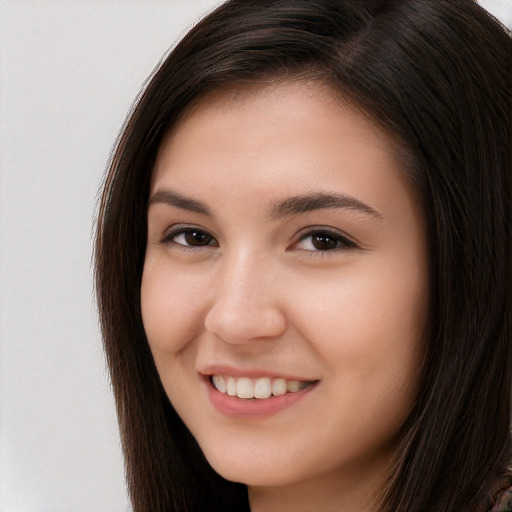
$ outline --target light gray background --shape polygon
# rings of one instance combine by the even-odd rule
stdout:
[[[0,512],[70,511],[128,511],[118,433],[94,306],[91,267],[92,228],[98,187],[115,137],[132,103],[149,73],[168,49],[187,29],[220,0],[73,0],[0,0]],[[512,0],[490,0],[482,3],[512,27]]]

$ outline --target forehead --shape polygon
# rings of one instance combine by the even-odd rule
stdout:
[[[332,86],[321,79],[309,80],[275,80],[254,83],[223,86],[197,98],[180,113],[179,118],[163,139],[159,149],[166,146],[178,135],[184,130],[208,130],[212,120],[218,120],[223,117],[225,122],[231,120],[232,128],[236,128],[237,123],[255,124],[262,115],[269,116],[269,107],[275,118],[279,118],[284,114],[289,118],[295,114],[297,123],[303,122],[305,115],[310,117],[309,122],[314,120],[321,121],[322,110],[326,107],[329,111],[344,114],[351,113],[359,116],[359,124],[354,125],[353,136],[366,135],[372,130],[374,142],[391,147],[401,157],[402,150],[400,142],[391,134],[386,132],[375,119],[342,95]],[[265,128],[268,134],[281,128],[273,124],[267,124]],[[248,114],[249,119],[242,114]]]
[[[230,180],[235,175],[247,177],[274,169],[284,184],[287,180],[292,188],[298,181],[307,188],[313,186],[315,176],[336,175],[333,171],[338,166],[339,176],[350,167],[354,173],[364,173],[367,167],[391,169],[394,175],[407,183],[407,168],[402,158],[402,151],[394,138],[383,130],[371,117],[341,97],[331,86],[319,81],[280,81],[231,87],[215,91],[196,100],[164,138],[159,151],[154,170],[152,188],[170,181],[195,180],[200,184],[202,177],[211,180],[217,176],[226,178],[223,168],[233,168]]]

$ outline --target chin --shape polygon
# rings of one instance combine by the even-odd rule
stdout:
[[[292,462],[278,463],[274,460],[262,460],[262,458],[255,458],[254,454],[250,455],[246,454],[226,454],[226,452],[212,454],[205,454],[208,461],[214,470],[221,476],[229,481],[240,483],[253,487],[280,486],[286,486],[292,484],[301,478],[296,472],[296,465]],[[291,468],[295,468],[292,472]]]

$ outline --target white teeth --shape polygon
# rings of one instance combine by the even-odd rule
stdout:
[[[237,397],[247,399],[254,397],[254,385],[251,379],[244,377],[237,379],[236,385]]]
[[[226,394],[227,390],[227,389],[224,377],[222,376],[218,376],[214,375],[216,376],[212,376],[212,381],[215,387],[220,391]]]
[[[285,380],[286,379],[278,378],[272,383],[272,394],[276,396],[282,395],[286,393],[287,389],[287,384]]]
[[[226,376],[212,375],[211,380],[214,387],[222,393],[225,393],[231,396],[236,396],[243,399],[266,399],[273,395],[278,396],[288,393],[296,392],[307,387],[310,383],[293,380],[288,381],[282,378],[277,378],[273,380],[267,377],[252,379],[245,377],[236,378],[231,376]]]
[[[269,378],[261,378],[255,381],[254,388],[254,397],[260,399],[264,399],[270,397],[272,393],[272,389],[271,382]]]
[[[227,380],[227,394],[231,396],[235,396],[237,395],[237,391],[236,380],[232,377],[228,377]]]
[[[299,390],[300,388],[301,383],[298,381],[292,380],[294,381],[287,381],[287,391],[290,392],[295,392]]]

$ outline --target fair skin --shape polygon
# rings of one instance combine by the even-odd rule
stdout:
[[[390,139],[355,108],[341,102],[325,85],[307,82],[252,86],[207,96],[191,109],[162,143],[154,169],[148,213],[148,239],[141,291],[143,321],[156,366],[169,399],[198,442],[212,467],[227,479],[247,484],[252,512],[373,510],[396,447],[396,436],[415,400],[422,356],[422,337],[427,315],[427,252],[424,219],[404,177],[405,170]]]

